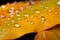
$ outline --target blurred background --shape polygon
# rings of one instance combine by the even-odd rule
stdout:
[[[39,0],[0,0],[0,5],[8,3],[8,2],[11,3],[15,1],[19,2],[20,1],[25,1],[23,2],[28,1],[41,1]]]
[[[11,3],[15,1],[19,2],[20,1],[30,1],[28,0],[0,0],[0,5],[8,3],[8,2]]]

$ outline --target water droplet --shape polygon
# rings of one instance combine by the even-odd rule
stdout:
[[[13,10],[9,10],[9,13],[13,13],[15,11]]]
[[[15,22],[15,20],[10,21],[13,22]]]
[[[9,26],[11,24],[6,24]]]
[[[48,9],[48,7],[45,7],[45,9]]]
[[[30,15],[26,14],[23,16],[27,17]]]
[[[10,17],[13,17],[13,15],[10,15]]]
[[[31,17],[34,17],[32,14]]]
[[[43,17],[42,20],[45,20]]]
[[[7,19],[10,20],[10,18]]]
[[[33,25],[34,23],[35,22],[31,21],[30,24]]]
[[[17,18],[17,20],[20,20],[22,18]]]
[[[41,21],[44,22],[47,20],[42,16],[42,17]]]
[[[41,13],[39,12],[41,11],[36,11],[37,14]]]
[[[48,10],[48,12],[51,12],[53,10]]]
[[[26,19],[25,21],[27,22],[29,20]]]
[[[4,15],[0,15],[0,18],[6,18],[6,16]]]
[[[55,12],[56,16],[58,13],[59,12]]]
[[[21,25],[17,24],[13,25],[17,28],[22,26]]]
[[[55,9],[53,6],[52,9]]]
[[[11,10],[14,10],[14,7],[12,7]]]
[[[20,7],[20,10],[23,11],[23,7]]]
[[[16,13],[19,13],[18,9],[17,11],[16,9]]]
[[[5,5],[0,6],[4,9],[5,9]]]
[[[19,14],[15,15],[19,17],[21,15]]]

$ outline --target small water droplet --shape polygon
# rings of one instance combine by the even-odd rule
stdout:
[[[16,9],[16,13],[19,13],[18,9],[17,11]]]
[[[9,26],[11,24],[6,24]]]
[[[13,22],[15,22],[15,20],[10,21]]]
[[[25,21],[27,22],[29,20],[26,19]]]
[[[45,9],[48,9],[48,7],[45,7]]]
[[[32,14],[31,17],[34,17]]]
[[[0,6],[4,9],[5,9],[5,5]]]
[[[51,12],[53,10],[48,10],[48,12]]]
[[[13,17],[13,15],[10,15],[10,17]]]
[[[23,7],[20,7],[20,10],[23,11]]]
[[[34,23],[35,22],[31,21],[30,24],[33,25]]]
[[[10,20],[10,18],[7,19]]]
[[[41,13],[39,12],[41,11],[36,11],[37,14]]]
[[[6,16],[4,15],[0,15],[0,18],[6,18]]]
[[[13,10],[9,10],[9,13],[13,13],[15,11]]]
[[[58,13],[59,12],[55,12],[56,16]]]
[[[11,7],[11,10],[14,10],[14,7]]]
[[[19,17],[21,15],[19,14],[15,15]]]
[[[53,6],[52,9],[55,9]]]
[[[23,16],[27,17],[30,15],[26,14]]]
[[[13,25],[17,28],[22,26],[20,24],[17,24]]]
[[[42,15],[41,22],[45,22],[46,20]]]
[[[22,18],[17,18],[17,20],[20,20]]]

